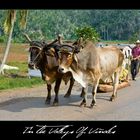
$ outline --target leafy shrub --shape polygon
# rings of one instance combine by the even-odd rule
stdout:
[[[78,38],[82,37],[84,40],[88,40],[86,39],[90,40],[95,41],[93,42],[99,41],[100,37],[96,30],[92,27],[88,26],[84,26],[86,27],[80,27],[76,29],[75,33]]]
[[[129,39],[129,43],[135,43],[136,41],[136,39],[137,41],[139,37],[138,33],[134,33]]]
[[[4,43],[6,39],[5,36],[0,36],[0,43]]]

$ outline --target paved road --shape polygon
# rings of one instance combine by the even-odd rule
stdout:
[[[97,106],[96,106],[92,109],[91,110],[88,106],[90,105],[91,99],[90,89],[89,87],[88,100],[87,107],[83,108],[80,108],[79,105],[81,101],[80,95],[81,87],[76,83],[74,87],[73,92],[70,98],[64,98],[63,96],[65,92],[67,87],[66,86],[62,89],[60,91],[59,100],[60,104],[58,107],[54,107],[50,105],[45,105],[44,103],[46,95],[46,88],[44,84],[43,86],[36,88],[24,89],[16,90],[12,90],[1,92],[0,93],[0,120],[46,120],[44,121],[53,120],[75,120],[73,121],[82,120],[136,120],[140,120],[140,79],[136,80],[138,81],[132,81],[130,82],[131,86],[121,89],[118,91],[118,95],[117,99],[113,102],[110,102],[109,99],[112,93],[98,93],[97,96]],[[54,97],[54,92],[52,95],[52,100]]]

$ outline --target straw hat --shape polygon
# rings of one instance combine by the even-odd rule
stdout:
[[[138,40],[137,39],[136,44],[140,44],[140,40]]]

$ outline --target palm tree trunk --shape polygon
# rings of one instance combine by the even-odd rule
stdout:
[[[11,43],[12,35],[14,27],[15,19],[13,19],[11,24],[11,28],[9,34],[7,45],[5,51],[4,55],[0,68],[0,74],[3,74],[3,67],[6,61],[8,56]]]

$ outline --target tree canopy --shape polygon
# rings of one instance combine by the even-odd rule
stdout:
[[[139,38],[140,34],[140,10],[117,10],[119,9],[113,10],[99,10],[96,9],[92,10],[28,10],[27,26],[26,27],[25,31],[31,38],[39,40],[43,39],[47,40],[54,39],[58,33],[63,34],[64,38],[68,40],[76,38],[75,31],[78,28],[88,26],[93,27],[98,33],[103,40],[128,40],[133,37],[136,33]],[[13,41],[18,42],[25,42],[24,38],[21,34],[21,29],[17,26],[19,26],[16,22],[15,27],[13,33]],[[0,42],[4,41],[5,37],[4,29],[3,27],[5,16],[5,10],[0,10]],[[20,20],[20,16],[18,17],[17,15],[17,20]]]

